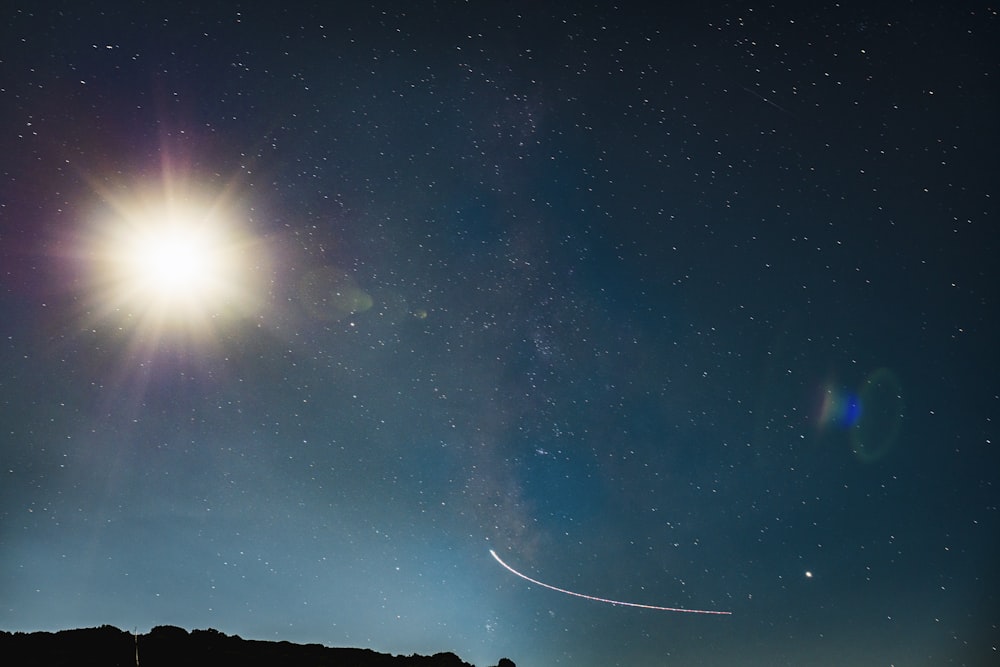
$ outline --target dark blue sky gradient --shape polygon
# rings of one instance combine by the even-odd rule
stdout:
[[[86,626],[215,628],[242,637],[365,647],[402,654],[451,651],[482,667],[507,655],[519,665],[984,665],[995,659],[998,643],[997,269],[998,16],[981,3],[713,3],[681,8],[584,3],[219,3],[13,3],[0,32],[0,629],[49,630]],[[238,215],[234,224],[253,243],[251,299],[238,312],[222,302],[202,331],[153,335],[140,326],[141,303],[115,307],[88,279],[81,251],[96,224],[145,191],[194,187]],[[677,614],[605,605],[534,586],[499,567],[489,549],[530,578],[587,595],[652,605],[733,611],[732,617]]]

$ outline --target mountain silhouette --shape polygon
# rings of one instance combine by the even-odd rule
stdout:
[[[213,629],[188,631],[175,626],[156,626],[146,634],[135,634],[107,625],[96,628],[67,630],[56,632],[0,632],[0,655],[6,655],[4,663],[12,666],[43,665],[47,667],[198,667],[238,665],[247,667],[473,667],[452,653],[439,653],[432,656],[395,656],[359,648],[331,648],[316,644],[301,645],[288,642],[245,640],[236,635],[230,636]],[[496,667],[516,667],[512,661],[502,657]]]

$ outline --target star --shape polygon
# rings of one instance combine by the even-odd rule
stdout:
[[[226,246],[227,242],[209,220],[204,220],[196,212],[178,216],[153,217],[137,228],[128,229],[110,250],[111,258],[117,272],[114,277],[122,292],[142,303],[152,304],[165,310],[176,308],[190,312],[211,308],[214,301],[225,299],[226,293],[238,279],[234,258]]]
[[[265,299],[268,262],[262,241],[249,230],[243,214],[225,193],[209,193],[182,180],[168,182],[158,189],[140,185],[104,197],[106,205],[99,206],[86,228],[78,245],[87,322],[112,322],[144,345],[152,348],[171,338],[199,344],[211,339],[225,323],[259,311]]]

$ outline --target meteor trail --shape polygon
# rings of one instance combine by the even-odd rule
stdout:
[[[516,570],[501,559],[491,548],[489,552],[500,565],[513,574],[529,582],[548,589],[565,594],[589,600],[615,605],[670,612],[721,615],[732,615],[731,611],[687,609],[618,601],[584,594],[560,588],[534,579]]]

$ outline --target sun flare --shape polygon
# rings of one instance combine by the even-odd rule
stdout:
[[[155,345],[167,339],[179,337],[200,342],[215,333],[227,321],[250,315],[261,307],[266,263],[261,242],[241,222],[242,214],[222,196],[206,196],[191,188],[170,187],[162,191],[143,189],[138,194],[112,197],[93,215],[82,243],[85,288],[88,318],[99,321],[112,321],[148,345]]]
[[[134,240],[134,247],[128,249],[128,258],[137,283],[150,291],[152,296],[167,299],[182,298],[200,285],[211,282],[216,271],[219,251],[215,246],[214,239],[210,238],[198,228],[174,225],[168,225],[161,229],[153,229]]]

